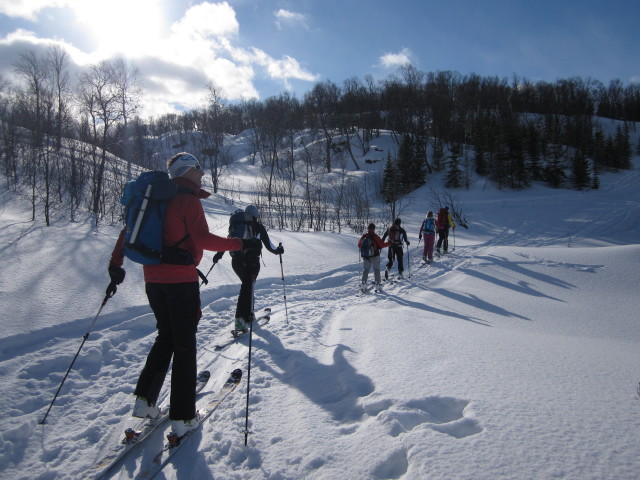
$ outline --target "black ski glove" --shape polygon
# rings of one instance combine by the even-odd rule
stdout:
[[[277,255],[281,255],[284,254],[284,249],[282,245],[279,245],[275,251],[273,252]]]
[[[409,246],[410,244],[409,240],[408,242],[407,240],[406,245]]]
[[[254,251],[259,252],[261,248],[261,240],[255,238],[252,238],[248,239],[242,239],[242,246],[243,250],[250,250]]]
[[[124,281],[126,272],[123,268],[113,265],[109,265],[108,270],[111,280],[115,285],[119,285]]]
[[[221,260],[224,254],[224,252],[218,252],[214,255],[213,260],[213,262],[214,264]]]
[[[116,285],[113,281],[108,284],[106,291],[106,296],[110,298],[111,297],[117,292],[117,287]]]

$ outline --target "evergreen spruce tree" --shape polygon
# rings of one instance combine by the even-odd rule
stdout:
[[[416,142],[411,142],[412,149],[411,164],[410,168],[412,181],[412,190],[415,190],[426,183],[426,155],[423,148],[419,146]]]
[[[597,190],[600,188],[599,169],[597,162],[593,161],[592,162],[592,184],[591,188],[595,190]]]
[[[616,149],[613,138],[608,135],[605,144],[604,152],[605,152],[604,156],[604,160],[602,163],[605,167],[610,168],[615,168]]]
[[[594,133],[593,144],[593,150],[594,170],[599,170],[599,165],[605,165],[606,159],[606,141],[605,136],[602,129],[598,128]]]
[[[511,179],[511,188],[525,188],[530,186],[530,176],[526,163],[523,145],[523,140],[526,134],[526,129],[517,124],[509,125],[507,137],[510,163],[509,168],[509,172]]]
[[[382,195],[384,200],[389,203],[393,203],[397,200],[399,192],[398,183],[398,173],[395,161],[388,152],[387,161],[384,168],[383,177]]]
[[[615,167],[621,169],[632,169],[632,150],[629,138],[628,130],[618,126],[614,142],[615,150]]]
[[[486,158],[487,153],[486,140],[486,130],[484,124],[484,120],[481,114],[476,120],[473,130],[472,138],[474,155],[475,169],[476,173],[481,176],[486,176],[488,173]]]
[[[498,184],[498,188],[502,189],[509,184],[509,155],[507,146],[502,139],[499,147],[497,147],[493,163],[493,167],[491,173],[491,178]]]
[[[398,180],[398,189],[399,193],[408,193],[415,188],[415,172],[413,171],[414,163],[413,159],[414,155],[413,143],[409,135],[405,134],[402,138],[398,152],[397,164],[396,164]]]
[[[586,155],[581,151],[579,150],[575,152],[572,163],[572,176],[573,184],[576,189],[581,190],[588,187],[590,182],[589,173],[589,166],[588,161]]]
[[[459,188],[463,185],[462,173],[460,169],[461,148],[459,144],[455,143],[451,146],[448,165],[448,170],[445,179],[445,187],[450,188]]]
[[[443,143],[441,139],[436,138],[433,142],[433,152],[432,163],[433,169],[437,171],[441,171],[444,167],[444,152]]]
[[[533,123],[528,123],[526,131],[526,151],[528,158],[528,163],[527,168],[530,173],[533,180],[541,180],[542,176],[540,162],[541,151],[540,144],[540,134]]]
[[[554,155],[551,160],[546,170],[546,178],[549,185],[554,188],[560,188],[563,184],[563,178],[564,176],[560,157]]]

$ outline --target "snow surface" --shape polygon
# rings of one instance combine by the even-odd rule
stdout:
[[[250,396],[250,443],[244,447],[247,377],[194,437],[191,447],[180,450],[159,478],[200,479],[640,479],[640,323],[638,309],[640,258],[640,174],[637,170],[603,175],[600,191],[577,192],[537,186],[522,192],[500,191],[479,182],[468,191],[455,192],[471,218],[469,230],[455,229],[455,251],[427,267],[420,267],[417,231],[429,205],[429,185],[414,193],[401,215],[411,241],[405,279],[377,294],[357,295],[361,268],[355,247],[359,234],[270,231],[273,241],[285,244],[283,284],[278,257],[266,253],[256,288],[257,306],[274,308],[271,323],[254,331]],[[0,477],[8,479],[80,479],[131,424],[132,391],[156,330],[145,296],[140,266],[126,262],[127,279],[103,308],[44,425],[38,424],[98,311],[108,282],[106,268],[118,227],[92,228],[90,223],[59,223],[49,228],[28,222],[29,210],[7,191],[0,196],[0,306],[2,330],[0,337]],[[220,352],[213,347],[229,336],[239,284],[226,256],[210,273],[211,284],[202,288],[203,317],[198,332],[198,365],[214,374],[205,392],[214,392],[233,368],[247,369],[248,338]],[[211,229],[224,235],[227,216],[234,208],[214,197],[204,203]],[[138,472],[134,461],[127,461],[112,478],[134,478]],[[158,437],[138,458],[152,456],[162,443]],[[202,268],[208,271],[211,254],[206,255]]]

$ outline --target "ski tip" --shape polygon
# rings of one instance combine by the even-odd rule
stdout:
[[[201,371],[198,375],[198,380],[201,381],[207,381],[210,379],[211,373],[207,370],[203,370],[205,371]]]
[[[271,308],[266,308],[262,311],[266,314],[272,313],[271,312]]]

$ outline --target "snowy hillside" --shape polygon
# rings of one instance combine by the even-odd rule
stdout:
[[[628,479],[640,477],[640,397],[640,321],[637,298],[640,285],[640,174],[639,170],[601,176],[601,190],[582,192],[535,187],[523,192],[498,191],[482,183],[456,194],[470,216],[470,229],[457,228],[449,241],[456,249],[427,267],[421,266],[417,232],[429,204],[429,184],[413,194],[401,216],[410,238],[405,279],[385,285],[383,293],[358,295],[361,267],[355,245],[359,234],[311,233],[270,230],[273,241],[283,243],[284,285],[278,258],[266,252],[256,287],[256,306],[273,308],[272,322],[254,331],[249,414],[251,436],[244,447],[247,377],[157,478],[202,479],[550,479]],[[108,280],[106,268],[118,227],[91,228],[90,223],[58,224],[48,228],[26,222],[22,204],[6,192],[0,195],[0,304],[2,332],[0,338],[0,477],[10,479],[81,479],[132,423],[133,387],[154,337],[155,325],[144,295],[141,267],[126,262],[127,278],[102,310],[46,422],[38,425],[100,306]],[[203,316],[198,330],[198,365],[214,374],[199,401],[204,405],[234,368],[247,369],[247,337],[219,352],[213,347],[228,338],[239,286],[227,255],[209,274],[210,284],[202,289]],[[137,478],[139,460],[151,458],[163,444],[162,432],[113,472],[112,478]],[[235,207],[214,196],[204,204],[211,230],[225,235],[228,215]],[[206,254],[201,270],[208,271],[212,254]]]

